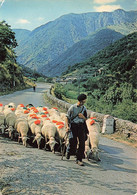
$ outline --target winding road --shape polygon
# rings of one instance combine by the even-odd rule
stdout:
[[[137,149],[127,145],[113,141],[104,137],[101,137],[99,146],[101,162],[97,163],[84,159],[85,166],[81,167],[75,164],[75,157],[73,156],[68,160],[66,160],[65,156],[63,161],[59,153],[53,153],[35,148],[29,147],[25,148],[22,144],[18,144],[17,142],[9,140],[8,138],[0,137],[0,195],[8,194],[11,195],[59,195],[135,195],[137,191]],[[44,100],[43,96],[44,92],[50,88],[50,85],[46,84],[37,84],[36,93],[31,89],[24,90],[0,97],[0,103],[6,104],[10,102],[14,102],[17,104],[22,103],[25,105],[31,102],[35,106],[44,105],[48,106],[50,104]]]

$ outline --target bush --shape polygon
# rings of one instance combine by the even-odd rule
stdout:
[[[45,82],[45,79],[43,77],[39,77],[38,79],[37,77],[37,82]]]
[[[123,100],[123,102],[116,105],[114,108],[113,113],[112,111],[113,116],[118,117],[116,118],[121,118],[125,120],[129,120],[135,123],[137,122],[137,117],[136,119],[137,113],[137,105],[130,100],[129,99],[127,100]]]
[[[63,95],[66,95],[66,91],[63,86],[63,85],[56,83],[54,86],[54,90],[53,88],[55,96],[60,99],[62,100],[63,99]]]

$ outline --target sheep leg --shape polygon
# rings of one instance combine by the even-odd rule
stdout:
[[[18,139],[18,143],[22,142],[21,141],[21,134],[19,133]]]
[[[44,150],[47,150],[47,143],[46,145],[47,141],[47,138],[45,136],[45,143]]]

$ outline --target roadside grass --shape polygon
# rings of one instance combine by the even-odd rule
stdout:
[[[110,139],[121,143],[124,143],[133,147],[137,148],[137,141],[135,139],[128,137],[130,138],[126,137],[126,135],[118,133],[114,133],[112,134],[103,134],[102,136]]]

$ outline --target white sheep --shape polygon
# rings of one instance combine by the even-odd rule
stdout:
[[[16,108],[16,107],[15,103],[12,102],[8,104],[9,107],[17,109]]]
[[[1,113],[4,109],[4,107],[2,103],[0,103],[0,111]]]
[[[1,102],[0,104],[0,129],[2,134],[4,134],[5,124],[5,116],[3,112],[4,108],[3,104]]]
[[[56,138],[58,138],[58,136],[57,127],[52,122],[47,120],[44,124],[42,128],[42,134],[45,138],[45,143],[46,141],[45,145],[45,149],[46,149],[46,145],[50,144],[49,145],[52,152],[55,152],[55,148],[54,150],[55,145],[57,142],[56,143]],[[47,141],[48,140],[50,141]]]
[[[4,134],[5,126],[5,116],[3,112],[1,110],[0,112],[0,129],[2,134]]]
[[[54,120],[58,121],[62,121],[62,118],[60,117],[61,116],[55,113],[51,114],[53,115],[49,115],[51,116],[49,117],[51,121]]]
[[[69,143],[69,139],[67,135],[65,123],[64,121],[60,121],[56,123],[58,133],[59,137],[59,140],[61,148],[61,153],[63,149],[62,147],[64,143],[66,147],[67,147]]]
[[[25,109],[21,108],[23,109],[16,109],[15,112],[16,116],[19,117],[21,116],[22,118],[22,116],[26,118],[28,117],[29,111],[30,110]]]
[[[49,107],[48,109],[48,107],[39,106],[35,108],[39,111],[39,113],[43,112],[48,112]],[[47,114],[48,114],[49,113],[47,113]]]
[[[66,113],[60,113],[60,116],[63,121],[67,120],[66,119]]]
[[[28,123],[31,131],[33,135],[35,135],[33,142],[33,144],[36,140],[38,147],[39,150],[40,148],[41,139],[43,138],[41,134],[41,129],[43,124],[41,120],[36,117],[37,118],[33,117],[35,118],[29,118]]]
[[[60,116],[60,114],[57,108],[55,107],[52,108],[47,110],[50,116],[53,116],[53,114]]]
[[[89,153],[90,156],[88,157],[97,161],[100,161],[98,149],[100,135],[101,129],[99,123],[94,120],[96,119],[92,117],[88,119],[87,118],[86,122],[89,133],[89,139],[91,146],[91,153]]]
[[[6,108],[6,110],[5,108],[3,112],[5,116],[5,123],[7,127],[6,131],[7,129],[9,133],[9,136],[12,140],[13,138],[14,127],[16,120],[16,116],[14,110],[16,109],[12,108]]]
[[[85,153],[84,151],[85,155],[85,156],[87,159],[88,161],[90,161],[88,160],[93,158],[92,155],[91,145],[89,135],[87,135],[87,140],[85,142]]]
[[[27,138],[28,140],[27,134],[29,130],[28,122],[26,118],[26,117],[21,116],[19,117],[18,117],[15,123],[15,128],[19,134],[18,141],[20,140],[21,137],[24,146],[27,147]]]

